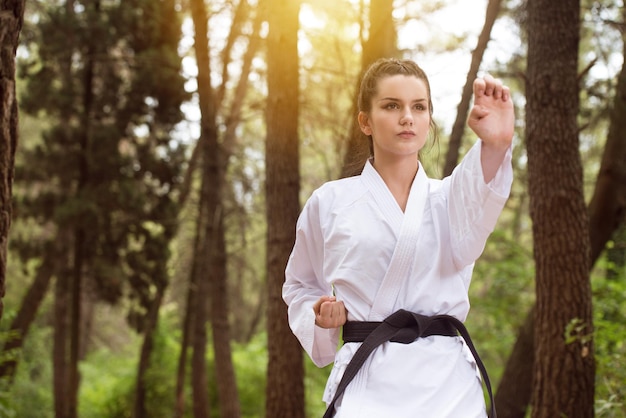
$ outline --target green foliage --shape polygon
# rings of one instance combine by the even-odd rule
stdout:
[[[626,359],[626,330],[623,325],[626,321],[626,268],[614,266],[603,258],[599,262],[592,275],[592,286],[594,301],[594,343],[596,363],[596,416],[604,418],[626,418],[626,370],[624,366]],[[611,279],[607,278],[607,272],[612,269]]]
[[[326,409],[326,405],[322,399],[327,380],[332,368],[332,364],[322,368],[318,368],[305,354],[305,394],[306,416],[311,418],[323,416]]]
[[[520,327],[534,301],[534,265],[531,253],[499,228],[491,236],[483,254],[476,264],[470,289],[470,299],[472,307],[466,323],[483,361],[488,367],[490,379],[496,387]]]
[[[566,345],[578,342],[585,347],[587,343],[592,340],[592,335],[587,328],[588,328],[584,322],[584,321],[579,318],[574,318],[566,325],[564,335],[564,340]]]
[[[264,418],[265,400],[265,390],[267,359],[267,337],[264,331],[254,336],[252,340],[245,344],[233,344],[233,359],[236,371],[242,416],[248,418]],[[305,395],[306,417],[321,417],[325,411],[325,404],[322,400],[323,393],[332,365],[322,368],[317,368],[303,351],[305,370]]]
[[[80,416],[86,418],[131,418],[137,366],[137,356],[142,340],[136,336],[120,351],[102,348],[93,352],[81,364],[82,382],[80,396]],[[174,378],[178,361],[180,333],[174,321],[163,317],[154,340],[154,352],[151,360],[152,364],[146,376],[148,399],[147,403],[151,417],[170,417],[173,410]],[[242,417],[250,418],[264,418],[267,357],[266,333],[262,332],[255,335],[253,339],[245,344],[232,343],[233,359],[236,372]],[[326,380],[332,366],[319,369],[306,357],[305,362],[305,380],[307,417],[322,416],[326,406],[321,400]],[[212,347],[209,346],[207,354],[209,385],[208,390],[211,396],[211,410],[216,418],[218,409],[216,380]],[[190,389],[186,387],[186,416],[191,417],[190,407],[191,403]],[[47,390],[43,385],[40,390]]]
[[[52,347],[52,333],[50,328],[35,327],[29,331],[29,338],[27,338],[19,355],[19,364],[14,382],[6,395],[6,403],[2,402],[2,408],[9,412],[13,412],[15,417],[26,418],[53,418],[54,412],[51,384],[52,380],[52,368],[50,347]]]
[[[14,418],[17,415],[11,404],[12,402],[10,391],[11,389],[11,383],[7,377],[2,377],[0,380],[0,417]],[[0,365],[6,361],[19,360],[19,353],[14,350],[7,352],[3,351],[0,355]],[[3,346],[6,342],[15,337],[15,332],[0,330],[0,346]],[[4,312],[4,319],[11,313]]]
[[[116,352],[103,348],[91,353],[85,361],[81,363],[80,369],[82,380],[80,391],[79,411],[81,417],[98,418],[98,417],[123,418],[131,417],[131,412],[133,408],[133,398],[136,381],[137,361],[137,354],[140,340],[136,339],[134,343],[128,346],[122,352]]]
[[[151,366],[145,377],[147,385],[146,402],[148,416],[156,418],[167,418],[171,417],[174,406],[175,379],[173,377],[176,373],[178,360],[180,351],[180,333],[174,331],[173,325],[170,320],[170,324],[160,323],[154,335],[153,345],[154,346],[151,358]]]
[[[166,264],[169,257],[169,244],[177,229],[177,192],[185,165],[185,146],[172,140],[172,131],[182,118],[181,105],[188,98],[181,73],[181,60],[177,51],[182,23],[173,1],[107,1],[98,7],[90,3],[72,9],[42,1],[37,11],[27,15],[28,33],[21,44],[24,53],[19,61],[21,81],[20,90],[22,111],[27,115],[43,117],[46,122],[40,140],[36,139],[22,150],[16,164],[15,202],[17,231],[28,231],[18,224],[24,222],[48,233],[44,234],[20,234],[13,238],[12,245],[24,259],[38,258],[51,249],[50,242],[69,253],[72,245],[66,237],[83,236],[80,252],[76,257],[93,280],[100,299],[115,304],[126,294],[130,295],[129,318],[137,329],[141,329],[144,315],[157,287],[165,287],[169,280]],[[65,277],[61,272],[72,267],[58,264],[57,277]]]
[[[82,382],[80,396],[80,416],[90,418],[130,418],[133,412],[139,354],[143,340],[141,336],[135,335],[127,346],[123,347],[122,351],[116,352],[109,349],[100,349],[93,352],[81,365]],[[153,336],[153,348],[150,367],[145,375],[146,393],[146,404],[148,415],[155,418],[170,418],[174,407],[175,376],[179,352],[179,334],[168,320],[163,318]]]
[[[2,378],[0,381],[0,416],[7,418],[13,418],[17,416],[15,411],[10,405],[11,401],[10,396],[10,385],[6,378]]]
[[[258,418],[264,418],[265,402],[265,390],[267,359],[267,339],[265,333],[259,333],[249,342],[245,344],[233,344],[233,360],[236,372],[239,395],[240,399],[241,413],[243,417]]]

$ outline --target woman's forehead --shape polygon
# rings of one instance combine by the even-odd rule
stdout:
[[[425,81],[413,75],[404,75],[400,74],[387,76],[378,80],[376,96],[379,98],[389,96],[394,97],[396,96],[401,97],[414,96],[418,99],[428,98],[428,90]]]

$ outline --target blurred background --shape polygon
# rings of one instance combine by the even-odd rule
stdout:
[[[299,209],[315,187],[342,176],[349,157],[362,145],[354,128],[356,87],[363,68],[380,56],[413,58],[430,77],[438,139],[430,142],[420,156],[431,178],[446,176],[476,139],[464,124],[472,100],[467,90],[475,76],[490,72],[511,87],[517,115],[514,156],[515,180],[510,200],[476,268],[470,294],[472,308],[467,323],[490,374],[505,418],[531,416],[532,314],[535,301],[535,265],[525,118],[528,36],[534,30],[525,0],[301,0],[27,0],[16,58],[19,129],[13,189],[13,214],[6,264],[6,287],[0,334],[0,417],[320,417],[325,408],[321,399],[329,369],[317,369],[303,353],[285,325],[285,307],[280,298],[280,287]],[[626,166],[626,135],[618,133],[626,113],[610,114],[626,96],[619,84],[623,63],[624,6],[621,1],[580,1],[579,104],[573,104],[578,126],[577,163],[582,162],[581,192],[590,209],[591,221],[611,220],[608,237],[588,244],[592,257],[586,280],[591,285],[594,330],[584,329],[576,316],[563,328],[564,341],[581,344],[595,358],[593,408],[597,417],[626,418],[626,329],[626,231],[623,212],[613,219],[591,207],[602,173]],[[609,185],[602,195],[625,203],[624,189]],[[565,155],[552,164],[570,166]],[[618,159],[604,167],[607,153]]]

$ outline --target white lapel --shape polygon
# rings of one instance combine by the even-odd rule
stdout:
[[[397,239],[399,236],[404,216],[404,214],[382,178],[368,159],[361,175],[361,179],[369,190],[381,211],[387,219],[393,230]]]
[[[428,178],[423,167],[420,162],[418,171],[412,185],[404,214],[383,181],[375,182],[375,185],[367,184],[384,213],[388,213],[398,239],[388,268],[373,302],[368,321],[381,321],[393,313],[395,302],[401,289],[401,285],[411,273],[412,262],[415,256],[419,231],[428,195]]]

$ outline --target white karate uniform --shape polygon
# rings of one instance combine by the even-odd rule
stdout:
[[[324,393],[324,402],[331,401],[346,366],[361,343],[347,343],[338,350],[340,329],[322,329],[316,325],[312,306],[321,296],[335,294],[346,306],[349,321],[381,321],[400,308],[425,315],[449,314],[464,322],[469,310],[468,290],[475,261],[482,252],[508,197],[512,181],[511,153],[510,149],[494,179],[488,185],[484,182],[480,158],[480,139],[470,150],[451,176],[441,180],[428,178],[420,164],[404,214],[374,167],[368,161],[361,175],[325,183],[311,195],[298,219],[296,241],[287,265],[283,296],[288,308],[290,326],[311,359],[320,368],[335,361]],[[387,342],[375,349],[336,405],[336,418],[392,417],[397,418],[470,418],[486,416],[481,381],[472,356],[460,337],[430,336],[408,344]]]

